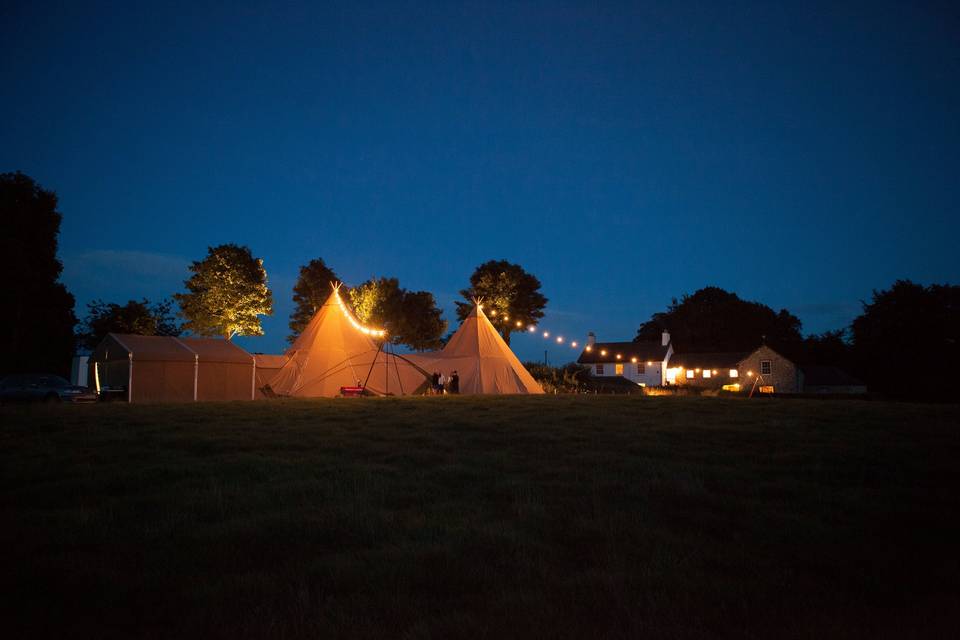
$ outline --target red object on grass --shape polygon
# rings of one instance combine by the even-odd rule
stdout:
[[[357,397],[362,395],[364,388],[361,386],[348,386],[340,387],[340,395],[344,397]]]

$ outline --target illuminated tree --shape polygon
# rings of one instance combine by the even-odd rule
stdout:
[[[333,270],[328,267],[321,258],[311,260],[306,266],[301,266],[298,279],[293,289],[294,295],[295,308],[290,317],[289,325],[291,332],[287,339],[292,344],[331,294],[331,283],[340,281],[338,277]],[[342,296],[347,294],[347,290],[341,289]]]
[[[409,292],[400,287],[397,278],[371,279],[350,291],[350,298],[357,318],[365,324],[386,329],[391,342],[395,344],[405,344],[413,349],[421,351],[441,346],[441,338],[448,325],[442,318],[442,310],[437,307],[434,295],[425,291]]]
[[[0,374],[17,371],[46,371],[67,374],[75,342],[73,331],[76,320],[74,313],[75,299],[58,280],[64,266],[57,258],[58,237],[62,215],[57,211],[58,199],[54,192],[45,190],[27,175],[18,172],[0,174],[0,250],[5,266],[4,288],[0,303]]]
[[[537,323],[544,315],[543,311],[548,301],[540,291],[541,283],[536,277],[526,272],[521,266],[501,260],[502,261],[489,261],[477,267],[470,279],[470,287],[460,292],[466,302],[457,302],[457,315],[461,321],[469,315],[473,308],[472,300],[479,297],[483,299],[483,306],[487,315],[498,329],[506,342],[510,343],[510,334],[516,330],[524,330],[528,325]]]
[[[267,285],[267,276],[262,259],[252,257],[251,249],[233,244],[225,244],[215,247],[209,247],[205,260],[193,262],[189,269],[194,273],[185,283],[187,293],[174,295],[181,309],[180,315],[186,319],[183,329],[202,336],[223,336],[229,340],[238,335],[263,335],[259,315],[272,315],[272,294]]]
[[[79,336],[81,344],[92,351],[108,333],[173,336],[181,335],[181,325],[177,323],[172,311],[173,302],[165,300],[152,304],[145,298],[141,301],[130,300],[124,305],[95,300],[87,304],[88,313],[81,326]]]

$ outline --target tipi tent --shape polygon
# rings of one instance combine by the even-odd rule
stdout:
[[[336,288],[287,352],[288,360],[268,384],[276,395],[307,397],[333,397],[339,395],[342,387],[363,386],[369,392],[379,395],[401,395],[415,393],[425,388],[427,377],[425,372],[419,369],[404,357],[386,353],[377,344],[373,338],[384,338],[384,332],[363,327],[346,307]]]
[[[521,363],[482,311],[482,306],[478,304],[441,351],[407,356],[411,360],[427,371],[439,371],[448,376],[454,371],[458,371],[460,394],[543,394],[543,390]]]

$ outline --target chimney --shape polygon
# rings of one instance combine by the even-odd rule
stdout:
[[[594,333],[589,331],[587,339],[587,346],[591,347],[595,345],[596,341],[596,337]]]
[[[665,330],[662,333],[662,346],[668,346],[670,343],[670,335],[669,331]]]

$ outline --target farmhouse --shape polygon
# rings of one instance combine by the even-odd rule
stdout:
[[[588,365],[591,375],[597,377],[608,377],[619,376],[643,386],[661,386],[665,384],[667,367],[673,352],[669,332],[664,331],[660,342],[596,342],[596,336],[592,332],[588,334],[587,344],[577,360],[579,364]]]
[[[797,365],[765,344],[749,352],[681,352],[675,353],[669,364],[666,376],[667,383],[682,386],[738,391],[756,386],[756,390],[762,393],[796,393],[801,389]]]

